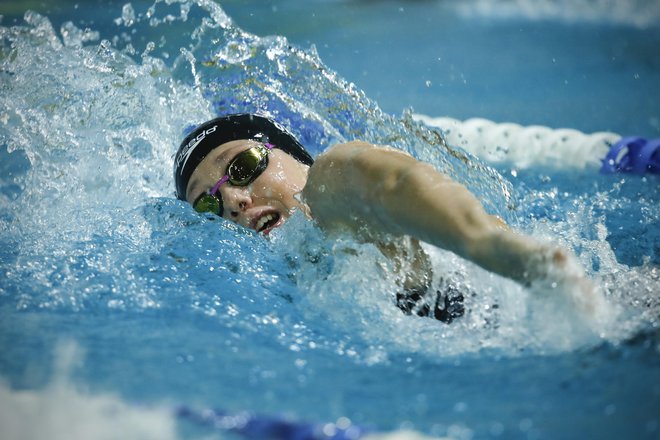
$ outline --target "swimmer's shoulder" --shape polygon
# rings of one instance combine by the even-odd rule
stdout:
[[[410,158],[410,155],[402,151],[387,145],[378,145],[359,140],[355,140],[349,142],[336,144],[330,147],[319,156],[317,160],[327,161],[332,160],[354,160],[360,158],[365,155],[378,154],[386,153],[388,155],[392,154]]]
[[[388,172],[403,166],[408,167],[415,159],[407,153],[389,146],[379,145],[357,140],[333,145],[320,155],[310,169],[310,178],[318,177],[324,181],[332,177],[336,178],[340,174],[357,184],[361,183],[368,184],[374,182],[369,179],[383,176],[376,176],[377,173]],[[364,182],[358,182],[365,177],[368,179]]]
[[[333,164],[348,162],[353,160],[362,153],[367,153],[375,148],[375,145],[362,141],[351,141],[351,142],[335,144],[327,149],[317,157],[314,166],[319,168]]]

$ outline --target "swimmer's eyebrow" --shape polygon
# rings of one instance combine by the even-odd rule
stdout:
[[[221,152],[218,154],[214,160],[214,164],[218,166],[222,165],[223,160],[228,156],[230,151],[231,151],[236,148],[235,147],[233,148],[226,148]]]

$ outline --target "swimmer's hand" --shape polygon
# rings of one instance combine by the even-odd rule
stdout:
[[[576,257],[566,250],[561,248],[548,248],[530,259],[528,275],[530,279],[532,287],[538,290],[550,290],[559,294],[582,316],[591,320],[598,320],[605,319],[611,312],[609,306],[602,293],[586,275]]]

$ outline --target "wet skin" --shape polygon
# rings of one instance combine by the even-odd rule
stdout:
[[[308,208],[297,199],[307,180],[308,167],[298,162],[294,158],[274,147],[269,153],[267,168],[253,182],[246,186],[235,186],[228,182],[221,185],[218,190],[224,205],[223,217],[242,226],[265,234],[282,225],[295,209],[300,209],[307,214]],[[187,201],[192,204],[202,193],[209,191],[224,174],[230,161],[240,153],[260,143],[249,140],[237,140],[226,143],[211,151],[198,166],[193,173],[189,182],[186,195]]]

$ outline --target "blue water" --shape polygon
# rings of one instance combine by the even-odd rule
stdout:
[[[483,117],[494,120],[659,137],[660,123],[657,8],[653,2],[629,2],[615,10],[582,2],[543,2],[535,9],[477,0],[469,2],[294,2],[222,2],[222,7],[159,3],[148,13],[151,2],[35,5],[40,16],[7,2],[0,5],[0,171],[0,438],[18,438],[128,438],[235,438],[223,431],[176,419],[172,409],[180,405],[286,416],[295,421],[334,422],[342,417],[379,431],[413,430],[429,435],[456,438],[657,438],[659,429],[660,205],[657,176],[600,175],[595,167],[576,167],[569,150],[563,167],[486,164],[473,157],[467,164],[444,150],[433,133],[410,117],[411,111],[432,116]],[[226,223],[200,216],[172,196],[171,157],[186,126],[226,110],[261,110],[278,116],[316,155],[333,142],[358,138],[399,147],[451,174],[484,199],[485,206],[527,233],[571,247],[616,310],[615,318],[592,323],[548,292],[525,288],[491,275],[443,251],[429,248],[436,273],[460,283],[469,293],[466,316],[451,325],[404,316],[393,304],[396,277],[378,249],[343,236],[332,241],[299,215],[266,239]]]

